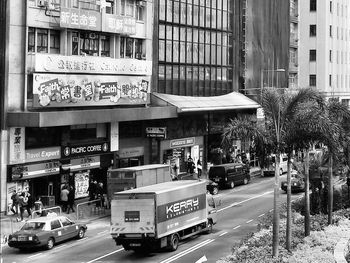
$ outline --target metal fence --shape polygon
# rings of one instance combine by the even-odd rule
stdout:
[[[42,216],[46,216],[50,213],[54,213],[61,216],[62,210],[60,206],[54,206],[56,207],[45,208],[41,210],[33,210],[31,216],[32,218],[36,218]]]
[[[106,208],[108,204],[106,199],[98,199],[90,201],[84,202],[77,204],[76,209],[76,219],[79,220],[89,218],[99,217],[105,215],[106,215]]]

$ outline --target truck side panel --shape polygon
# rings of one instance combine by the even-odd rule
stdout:
[[[154,195],[143,196],[139,199],[119,199],[117,194],[115,200],[111,200],[111,227],[110,231],[112,235],[115,234],[132,234],[155,233],[155,221],[154,223],[155,215]]]

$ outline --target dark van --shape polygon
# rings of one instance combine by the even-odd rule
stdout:
[[[249,168],[250,167],[245,164],[241,163],[229,163],[227,164],[215,165],[210,168],[209,173],[209,179],[219,184],[219,186],[224,187],[228,187],[232,189],[237,184],[247,184],[250,180],[250,173]]]

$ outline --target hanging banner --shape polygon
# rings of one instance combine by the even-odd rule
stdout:
[[[102,13],[102,31],[105,32],[115,33],[127,35],[132,35],[136,34],[136,18],[132,17],[130,17],[120,16],[112,14]]]
[[[35,62],[34,69],[36,72],[53,73],[83,73],[106,74],[131,75],[152,75],[152,61],[121,58],[123,59],[117,59],[104,57],[86,56],[67,56],[52,54],[35,53]]]
[[[85,158],[73,159],[71,160],[70,169],[71,171],[84,170],[96,168],[99,168],[100,166],[100,156],[90,156]]]
[[[87,172],[82,172],[80,173],[76,173],[75,176],[75,198],[78,198],[87,197],[89,192],[88,193],[89,183],[89,173]]]
[[[10,164],[23,163],[25,162],[25,128],[23,127],[15,127],[9,129],[9,158]]]
[[[68,107],[91,106],[124,105],[138,105],[147,103],[148,93],[150,93],[150,76],[107,76],[85,75],[69,75],[47,74],[33,74],[33,107],[37,108],[48,107]]]
[[[65,28],[70,28],[88,30],[97,31],[101,31],[101,19],[102,21],[101,13],[96,11],[88,10],[73,8],[66,8],[61,6],[60,9],[61,10],[60,15],[60,27]]]
[[[114,152],[119,150],[119,122],[112,122],[110,128],[110,151]]]

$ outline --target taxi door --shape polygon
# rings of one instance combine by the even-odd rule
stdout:
[[[52,220],[50,224],[51,224],[51,231],[53,234],[56,243],[61,241],[64,240],[63,229],[63,228],[59,219],[56,219]]]
[[[60,220],[62,224],[63,228],[62,232],[64,240],[65,239],[69,239],[74,237],[77,236],[79,230],[77,225],[76,225],[67,218],[65,217],[61,217]]]

